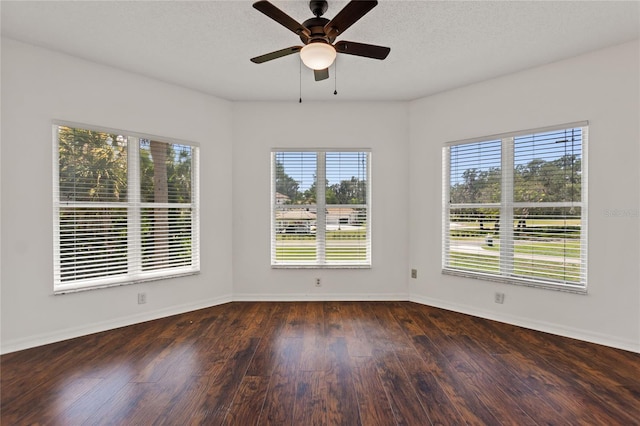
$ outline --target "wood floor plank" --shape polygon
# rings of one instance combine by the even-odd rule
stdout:
[[[469,319],[477,329],[477,333],[471,333],[469,339],[476,345],[487,347],[489,340],[471,340],[482,333],[491,336],[491,342],[495,342],[505,348],[510,345],[508,351],[503,350],[493,355],[499,365],[518,378],[531,395],[536,397],[541,403],[528,408],[529,414],[536,419],[540,419],[545,416],[553,416],[553,413],[557,413],[556,423],[564,421],[568,424],[600,424],[603,420],[596,419],[590,409],[579,402],[582,394],[554,373],[555,368],[540,370],[536,364],[537,352],[540,348],[535,348],[529,344],[521,345],[519,341],[510,341],[503,338],[500,329],[507,330],[512,326],[496,323],[499,327],[494,330],[492,326],[494,322],[486,320],[477,320]],[[552,411],[542,410],[541,407],[551,407]]]
[[[352,361],[355,364],[353,376],[354,387],[357,400],[360,418],[363,425],[397,425],[392,409],[373,357],[358,357]]]
[[[299,371],[296,375],[295,396],[293,425],[327,425],[327,388],[325,375],[325,371]]]
[[[640,355],[409,302],[330,302],[234,302],[0,356],[0,425],[37,424],[145,424],[168,425],[185,424],[329,425],[468,424],[472,425],[527,424],[628,426],[640,423]]]
[[[325,323],[324,327],[326,332],[327,337],[337,337],[354,336],[355,334],[352,323],[349,316],[345,315],[349,308],[349,305],[343,302],[324,302],[324,310],[323,314]]]
[[[401,351],[410,350],[412,345],[407,338],[401,325],[398,320],[391,311],[391,307],[395,306],[395,302],[391,302],[389,303],[376,303],[371,305],[371,308],[374,315],[378,322],[379,328],[385,332],[385,340],[390,348],[395,351]]]
[[[431,423],[435,425],[458,424],[464,424],[465,420],[440,385],[434,375],[430,372],[423,359],[415,354],[405,352],[397,354],[399,360],[419,398],[422,405]]]
[[[253,318],[247,332],[243,333],[249,337],[262,337],[263,331],[272,318],[275,313],[282,309],[282,304],[273,302],[255,302],[257,313]]]
[[[82,379],[72,380],[62,386],[47,389],[39,393],[40,398],[34,400],[28,413],[23,410],[14,410],[9,406],[2,410],[2,424],[16,425],[23,424],[82,424],[94,410],[102,406],[101,401],[79,411],[74,409],[79,399],[88,392],[98,386],[104,386],[103,379]],[[96,401],[92,397],[91,401]]]
[[[494,355],[488,354],[466,335],[459,339],[459,345],[474,364],[483,372],[483,376],[491,379],[496,388],[493,393],[498,395],[502,403],[498,403],[508,412],[511,421],[515,421],[519,424],[533,423],[548,424],[570,424],[574,418],[564,416],[547,403],[546,398],[542,397],[510,370]],[[508,409],[516,404],[522,409],[518,411]],[[494,409],[497,404],[491,404]],[[517,418],[515,414],[521,414]]]
[[[303,345],[299,369],[303,371],[327,371],[329,367],[326,351],[328,340],[325,329],[324,310],[322,304],[315,302],[307,303],[304,318],[301,322]]]
[[[425,337],[423,329],[413,320],[412,316],[406,309],[404,304],[397,303],[388,305],[391,316],[386,320],[397,322],[399,328],[396,332],[408,339],[406,345],[395,348],[394,350],[402,366],[410,380],[431,423],[440,425],[465,423],[464,419],[431,371],[439,368],[432,356],[422,357],[412,343],[412,339],[417,336]]]
[[[455,369],[460,377],[465,379],[466,387],[478,397],[479,402],[501,423],[512,423],[522,425],[532,425],[537,423],[522,408],[517,402],[512,399],[512,391],[507,391],[510,387],[510,383],[516,379],[507,372],[501,376],[503,383],[496,383],[496,377],[501,370],[492,371],[488,373],[484,370],[481,364],[483,359],[491,359],[491,355],[482,348],[476,346],[464,348],[467,330],[462,322],[464,316],[456,316],[455,321],[447,322],[442,320],[441,311],[429,315],[428,319],[440,333],[433,337],[442,341],[447,341],[448,345],[441,345],[440,351],[449,362],[449,368]],[[526,394],[526,388],[521,392]],[[450,323],[455,323],[455,327]]]
[[[131,381],[141,383],[157,382],[168,375],[175,376],[177,370],[184,366],[189,360],[190,355],[194,349],[191,343],[185,343],[180,340],[175,340],[158,352],[155,356],[144,363],[141,368]]]
[[[587,392],[592,402],[602,407],[602,411],[606,412],[614,421],[631,422],[640,419],[640,405],[634,396],[622,393],[611,394],[608,389],[628,383],[630,379],[628,375],[616,375],[614,364],[611,369],[605,369],[602,365],[599,369],[596,364],[601,363],[600,357],[594,355],[590,349],[595,345],[579,342],[573,339],[562,338],[553,335],[550,340],[557,341],[555,344],[560,352],[569,345],[581,348],[580,356],[567,357],[564,353],[562,357],[566,364],[571,366],[570,370],[577,386]],[[606,351],[614,355],[618,351]],[[640,381],[640,372],[635,377]],[[585,349],[587,353],[582,354]]]
[[[526,358],[522,365],[533,363],[530,367],[534,368],[537,372],[543,372],[545,380],[553,380],[561,395],[569,395],[574,402],[573,407],[566,403],[562,406],[574,412],[584,413],[596,422],[604,424],[623,424],[636,421],[640,416],[640,408],[636,398],[632,395],[622,392],[616,392],[615,396],[606,390],[617,388],[617,382],[607,377],[607,371],[590,367],[588,361],[578,361],[586,356],[580,351],[572,347],[574,340],[563,338],[557,343],[558,336],[549,336],[543,333],[528,330],[523,334],[518,327],[504,326],[508,332],[507,336],[503,336],[504,341],[510,341],[515,350],[521,355],[521,359]],[[627,367],[636,364],[640,369],[640,355],[631,358],[632,363],[627,363]],[[487,327],[504,327],[500,324],[487,324]],[[611,352],[618,352],[614,349],[607,348]],[[605,377],[605,384],[600,382]],[[625,382],[628,375],[624,375]]]
[[[172,318],[165,319],[167,325],[162,329],[158,337],[177,340],[184,340],[206,334],[207,330],[215,323],[226,323],[225,311],[221,309],[202,309],[195,311],[178,315]]]
[[[420,401],[414,388],[411,386],[410,381],[401,365],[393,352],[381,352],[374,353],[377,370],[390,403],[397,424],[402,425],[425,425],[432,424],[430,419]]]
[[[263,376],[245,376],[242,380],[240,387],[224,420],[224,425],[254,425],[258,424],[265,398],[270,378]]]
[[[233,309],[216,309],[215,315],[210,317],[203,321],[205,326],[201,332],[200,336],[203,337],[214,338],[220,335],[223,331],[241,320],[249,305],[241,304]],[[213,307],[217,308],[221,307]]]
[[[244,377],[259,341],[257,338],[248,338],[241,341],[237,346],[237,350],[229,360],[222,366],[222,370],[213,380],[209,382],[206,399],[202,405],[200,412],[203,416],[197,420],[207,424],[222,424],[232,403],[234,397],[240,386],[243,377]]]
[[[454,404],[457,409],[468,423],[477,425],[488,424],[498,424],[498,421],[484,403],[479,399],[475,389],[468,384],[466,378],[455,368],[450,363],[440,350],[440,348],[452,344],[447,340],[440,340],[440,347],[427,336],[423,335],[421,336],[414,336],[413,341],[415,346],[423,360],[427,363],[429,370],[434,376],[448,397]]]
[[[308,304],[303,304],[293,303],[290,310],[288,315],[286,324],[282,331],[282,337],[303,337],[304,333],[305,324],[307,323],[306,312],[309,306]]]
[[[119,392],[131,378],[133,370],[130,365],[130,359],[138,361],[148,359],[171,342],[165,339],[156,339],[145,342],[137,347],[129,340],[125,339],[125,344],[117,347],[118,351],[110,351],[100,345],[105,352],[94,351],[91,345],[82,353],[88,355],[77,359],[73,356],[67,356],[75,350],[63,341],[61,347],[67,348],[67,352],[59,352],[56,345],[52,345],[53,352],[58,355],[42,361],[45,365],[32,374],[25,372],[21,377],[21,381],[11,386],[2,385],[2,403],[0,408],[1,418],[9,418],[14,412],[18,419],[21,414],[37,412],[40,406],[47,407],[47,402],[57,403],[57,398],[50,399],[55,395],[62,394],[70,400],[92,399],[92,407],[98,408],[115,393]],[[98,381],[96,385],[87,391],[86,395],[72,393],[70,385],[79,380],[109,378],[103,382]],[[89,343],[95,343],[93,339],[79,338],[77,341],[83,349]],[[2,375],[13,368],[7,368],[3,357]],[[37,351],[36,347],[25,352]],[[75,406],[77,402],[72,402],[71,407]]]
[[[348,353],[346,339],[345,337],[338,337],[330,339],[327,350],[328,360],[330,367],[326,374],[327,388],[327,418],[328,424],[336,425],[355,426],[361,424],[359,412],[355,407],[357,407],[357,399],[353,379],[353,367]]]
[[[289,425],[293,424],[293,417],[296,389],[296,377],[302,351],[302,338],[281,338],[279,347],[278,358],[271,377],[267,393],[265,399],[264,407],[260,419],[261,424],[270,425]]]
[[[208,415],[209,410],[208,397],[208,392],[213,382],[215,376],[209,376],[199,375],[192,377],[191,381],[187,382],[184,387],[174,390],[173,398],[169,404],[156,420],[156,424],[160,425],[193,424],[193,425],[202,424],[201,419]],[[217,405],[211,404],[211,410],[217,410]]]
[[[365,311],[363,309],[363,305],[359,303],[345,303],[341,308],[342,315],[346,318],[343,322],[349,322],[348,332],[344,332],[347,345],[348,352],[351,357],[371,357],[373,353],[373,346],[363,327],[362,322],[366,317]]]
[[[276,304],[269,320],[265,325],[262,331],[260,341],[253,358],[247,370],[247,375],[252,376],[270,376],[275,368],[280,353],[282,340],[281,336],[282,330],[286,322],[291,304]]]
[[[171,419],[170,424],[182,416],[187,416],[195,424],[202,423],[221,424],[226,416],[230,406],[244,376],[257,346],[259,339],[255,338],[243,338],[239,336],[231,347],[235,348],[230,357],[224,361],[216,363],[214,368],[210,368],[204,375],[192,374],[193,379],[184,385],[175,389],[176,393],[182,393],[192,397],[184,397],[178,400],[172,399],[172,406],[167,412],[165,418]]]
[[[515,347],[502,344],[499,336],[489,327],[492,321],[478,319],[468,316],[459,316],[461,326],[467,330],[466,336],[461,337],[460,341],[468,355],[472,355],[482,349],[492,356],[479,358],[474,356],[474,359],[484,361],[484,372],[498,377],[502,382],[502,389],[509,389],[515,394],[524,410],[538,422],[547,424],[551,422],[569,424],[577,421],[583,424],[587,424],[597,422],[587,411],[576,409],[568,411],[568,407],[574,404],[575,397],[569,389],[548,372],[541,376],[539,372],[533,369],[522,370],[530,362],[529,358],[532,353],[529,349],[524,355]],[[505,358],[518,357],[519,362],[504,362]],[[490,335],[491,339],[478,339],[483,335]],[[502,348],[500,351],[494,351],[495,345]],[[518,380],[509,386],[509,380]],[[548,398],[548,394],[553,394],[554,398]],[[494,347],[489,342],[496,342]]]
[[[94,425],[119,424],[152,424],[159,413],[168,405],[170,396],[160,390],[157,384],[151,383],[129,382],[111,399],[104,404],[87,419],[86,423]]]

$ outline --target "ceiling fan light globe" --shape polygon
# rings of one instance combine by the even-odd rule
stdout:
[[[316,42],[308,44],[301,49],[300,54],[301,59],[306,66],[314,70],[322,70],[327,68],[332,65],[336,57],[336,50],[332,45],[320,42]]]

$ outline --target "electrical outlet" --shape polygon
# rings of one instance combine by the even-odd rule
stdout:
[[[138,298],[138,304],[145,304],[147,300],[146,293],[142,292],[140,294],[139,292],[137,296]]]
[[[502,304],[504,303],[505,294],[500,292],[496,292],[494,296],[494,299],[495,303]]]
[[[411,278],[416,279],[417,279],[417,269],[411,269]]]
[[[316,278],[315,282],[315,286],[317,287],[321,287],[321,280],[320,278]]]

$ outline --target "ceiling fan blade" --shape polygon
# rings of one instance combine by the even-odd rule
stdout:
[[[319,81],[324,80],[329,78],[329,72],[327,67],[326,69],[318,70],[314,70],[314,73],[315,81]]]
[[[272,52],[256,57],[249,59],[253,62],[258,64],[282,57],[295,53],[299,52],[303,46],[293,46],[287,48]]]
[[[324,27],[326,36],[327,35],[331,41],[341,34],[378,4],[378,0],[352,0],[330,21]]]
[[[334,46],[337,52],[347,54],[382,60],[386,58],[390,52],[391,48],[381,46],[345,41],[339,41]]]
[[[306,38],[310,37],[310,31],[308,29],[285,13],[267,0],[259,0],[253,4],[253,7],[264,14],[300,36]]]

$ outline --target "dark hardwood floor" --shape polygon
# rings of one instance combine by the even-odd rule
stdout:
[[[237,302],[1,356],[1,425],[44,424],[100,424],[313,425],[425,425],[432,424],[533,425],[631,425],[640,423],[640,355],[407,302],[339,302],[243,303]]]

